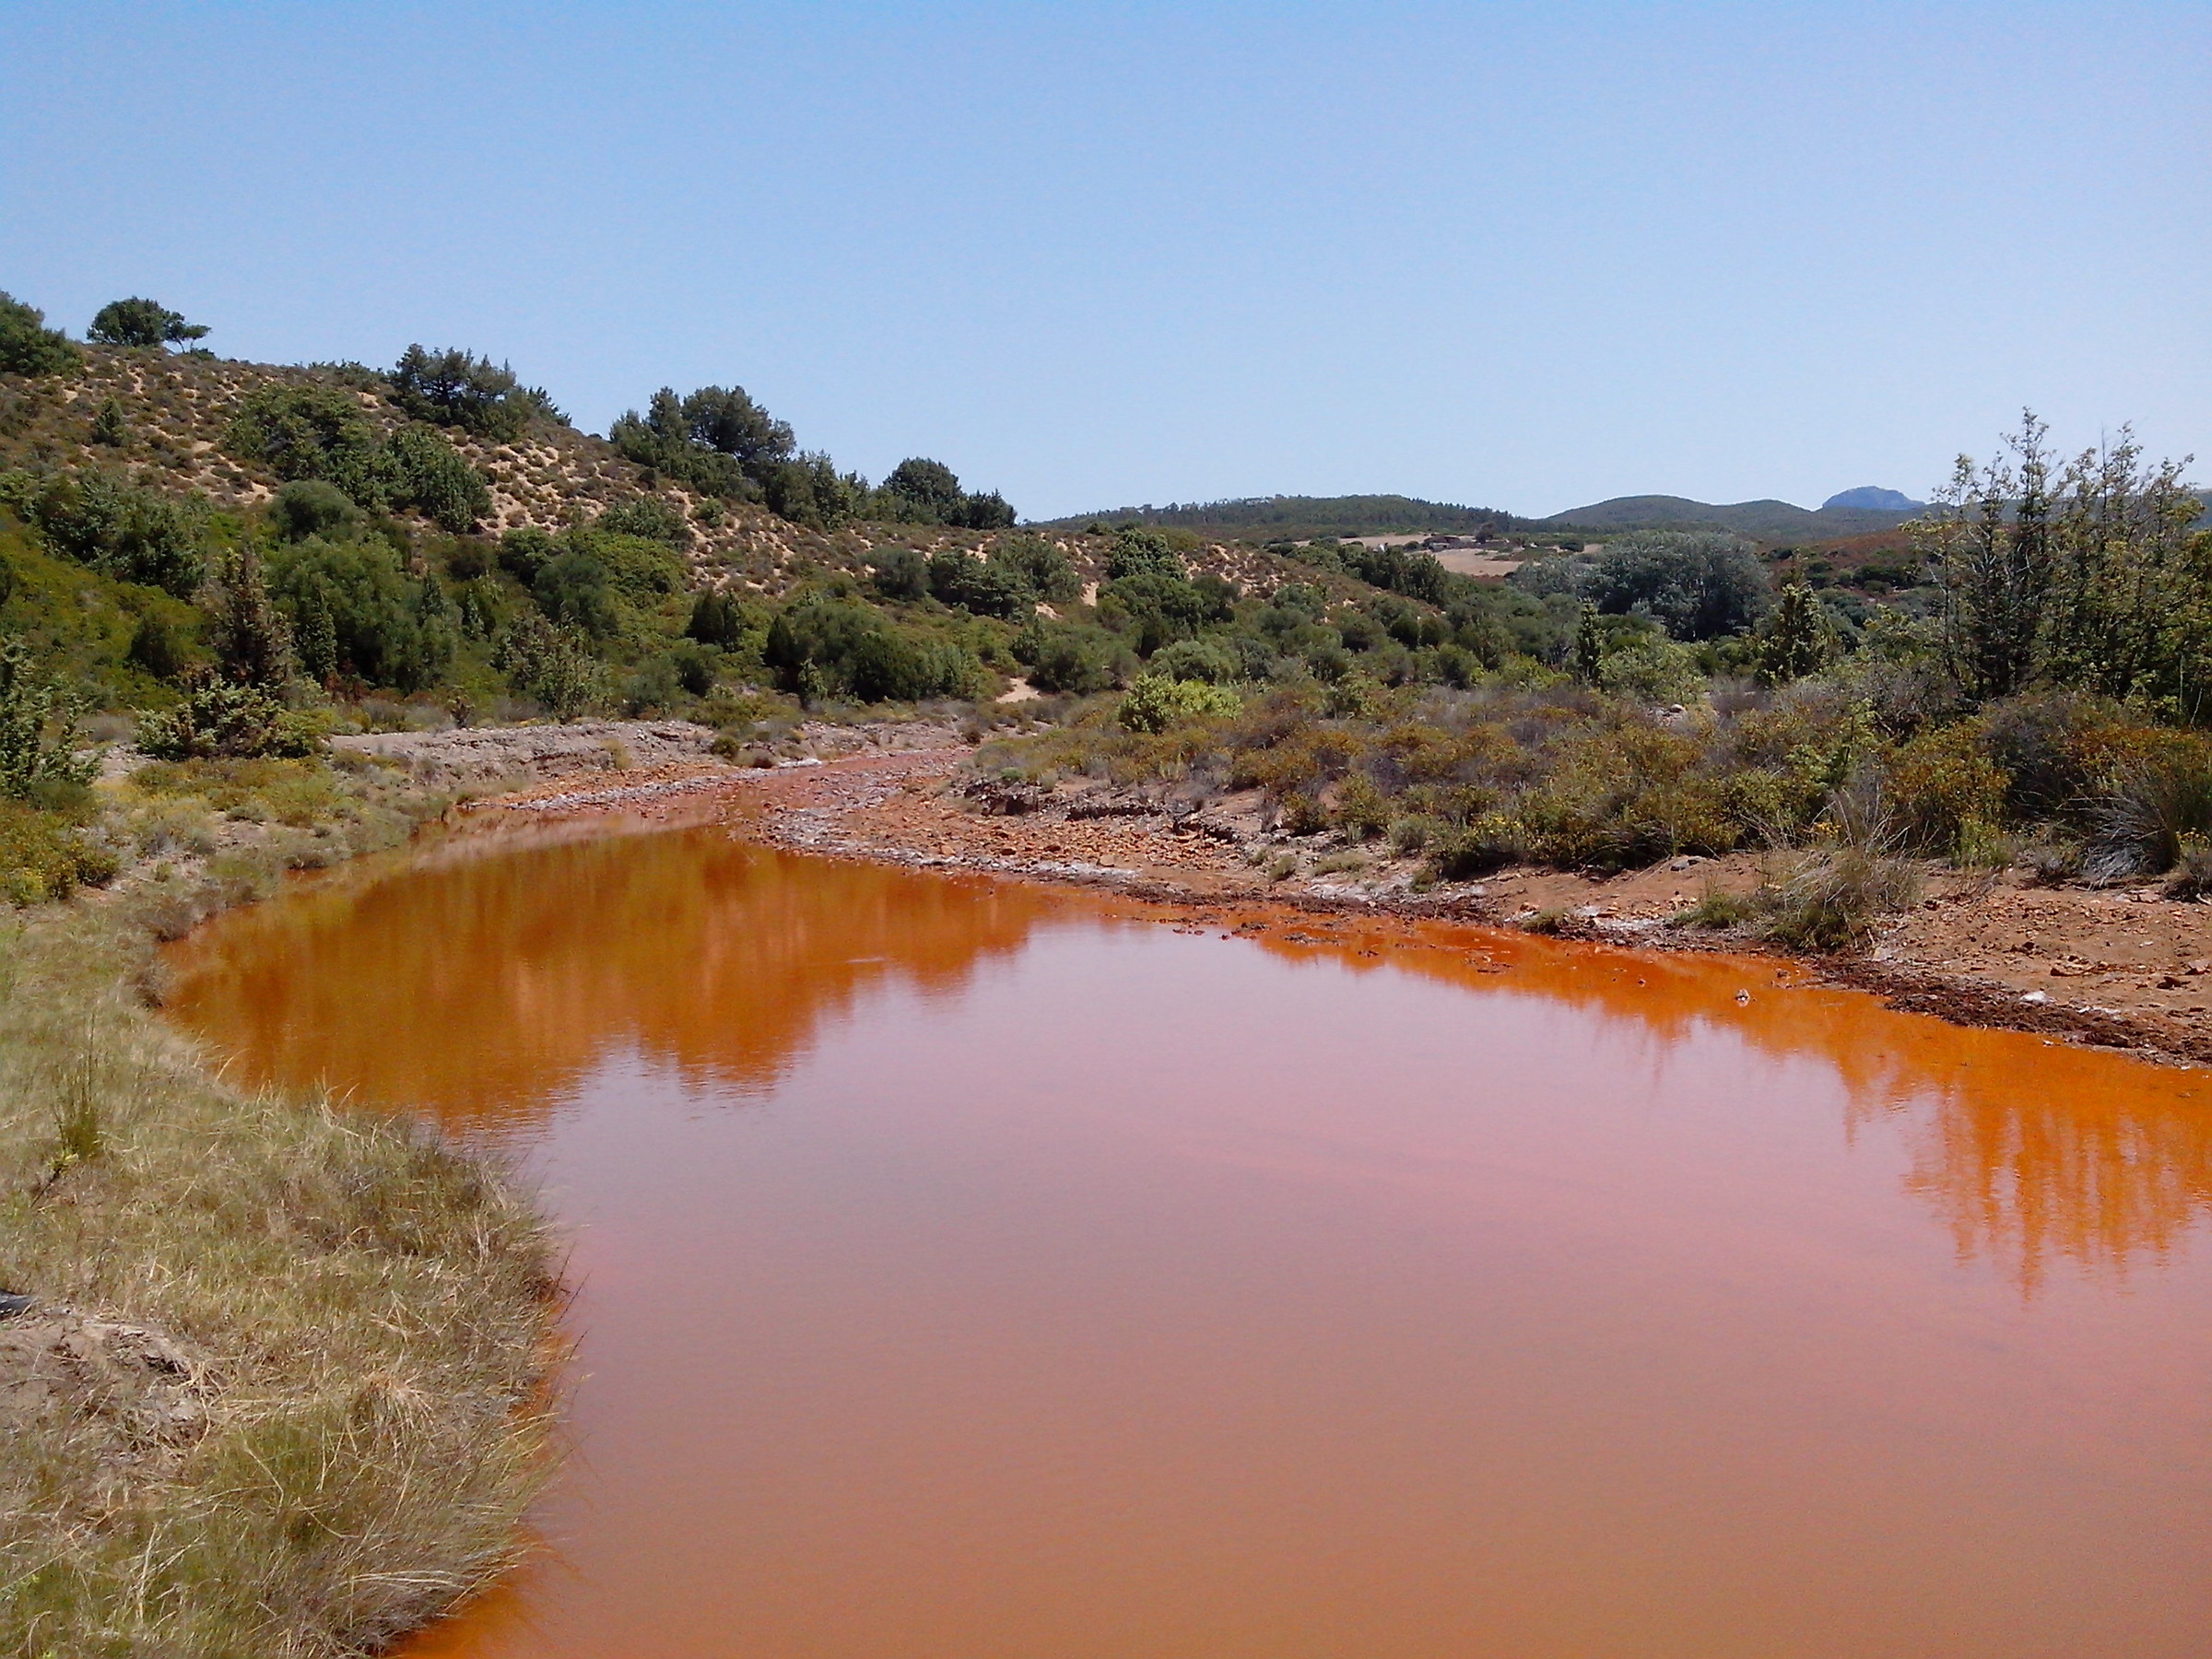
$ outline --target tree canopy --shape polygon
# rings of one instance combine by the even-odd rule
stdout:
[[[76,368],[82,359],[78,347],[60,331],[45,327],[43,312],[0,291],[0,371],[31,376],[66,373]]]
[[[394,401],[412,418],[499,441],[517,437],[536,414],[560,418],[546,392],[522,386],[510,367],[459,348],[430,350],[417,343],[408,347],[389,376]]]
[[[134,297],[110,301],[96,313],[88,331],[88,338],[103,344],[130,347],[154,347],[196,340],[210,333],[209,325],[188,323],[184,316],[147,298]]]

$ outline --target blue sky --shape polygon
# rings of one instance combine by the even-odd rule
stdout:
[[[2132,420],[2154,453],[2212,453],[2212,6],[0,6],[0,285],[77,333],[105,299],[147,293],[216,327],[207,345],[241,359],[391,360],[412,339],[490,351],[595,430],[661,384],[741,383],[842,464],[878,477],[905,454],[932,454],[1032,516],[1226,495],[1392,490],[1542,513],[1622,492],[1818,500],[1864,482],[1925,493],[1961,447],[1985,451],[2028,403],[2076,445]]]

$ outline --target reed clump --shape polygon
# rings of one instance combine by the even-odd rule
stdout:
[[[0,1653],[56,1656],[320,1659],[376,1653],[513,1563],[523,1510],[546,1466],[559,1289],[549,1237],[528,1204],[497,1175],[403,1120],[228,1086],[132,989],[147,982],[151,935],[114,902],[98,912],[50,909],[0,935],[0,1288],[30,1300],[0,1323]]]

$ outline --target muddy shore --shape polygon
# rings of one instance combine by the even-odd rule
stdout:
[[[1220,798],[1194,812],[1160,794],[1078,780],[1049,793],[978,778],[952,735],[896,727],[882,734],[847,729],[830,757],[743,770],[700,759],[579,778],[559,776],[483,804],[488,810],[596,811],[712,817],[769,845],[919,866],[974,871],[1104,888],[1246,928],[1295,927],[1300,917],[1328,913],[1527,926],[1616,946],[1783,955],[1746,933],[1682,925],[1673,919],[1709,890],[1748,893],[1761,879],[1760,855],[1679,860],[1611,877],[1516,867],[1480,882],[1418,887],[1417,861],[1326,836],[1296,838],[1268,827],[1258,794]],[[1919,907],[1889,923],[1866,954],[1794,959],[1811,978],[1874,992],[1893,1006],[1965,1025],[2021,1030],[2179,1065],[2212,1064],[2212,905],[2167,900],[2156,889],[2033,887],[2019,871],[1976,875],[1931,866]]]

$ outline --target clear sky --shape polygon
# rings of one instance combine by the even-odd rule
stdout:
[[[2212,6],[1034,5],[38,5],[0,3],[0,284],[76,334],[106,299],[147,293],[216,328],[208,346],[241,359],[392,360],[410,340],[488,350],[595,430],[661,384],[741,383],[842,465],[879,477],[905,454],[931,454],[1034,515],[1249,494],[1394,490],[1538,514],[1624,492],[1803,501],[1868,482],[1925,494],[1961,447],[1984,452],[2029,403],[2076,445],[2132,420],[2155,453],[2212,451]]]

